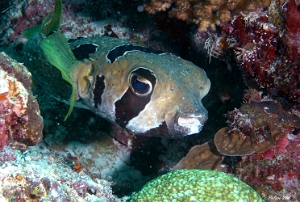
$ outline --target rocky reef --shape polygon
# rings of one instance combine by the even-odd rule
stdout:
[[[0,53],[0,112],[0,150],[7,145],[21,150],[25,150],[29,146],[37,144],[42,139],[43,119],[40,112],[38,103],[32,92],[31,86],[32,82],[30,73],[25,66],[12,59],[4,53]]]
[[[206,1],[196,0],[152,0],[147,4],[145,6],[145,10],[150,13],[153,14],[164,11],[168,11],[169,17],[178,19],[184,21],[188,23],[195,23],[198,27],[198,32],[204,32],[208,30],[216,31],[216,26],[230,21],[233,17],[242,12],[247,13],[257,10],[261,8],[265,8],[269,6],[272,0],[258,0],[250,1],[232,0],[228,1],[222,0],[210,0]]]
[[[266,201],[298,201],[299,197],[298,193],[299,185],[298,166],[296,166],[298,158],[293,156],[299,152],[298,138],[300,134],[299,97],[299,61],[300,57],[299,44],[296,40],[299,36],[299,19],[300,14],[297,9],[299,5],[297,1],[271,1],[268,8],[259,8],[248,12],[238,13],[228,22],[220,23],[216,30],[208,34],[196,33],[194,39],[200,49],[205,47],[209,56],[217,57],[228,62],[234,60],[239,66],[243,80],[247,87],[243,96],[243,104],[230,111],[226,114],[228,126],[217,131],[211,144],[215,145],[218,152],[225,156],[232,156],[232,160],[237,156],[242,156],[242,160],[234,165],[234,161],[225,165],[227,157],[219,165],[215,165],[214,156],[210,147],[201,152],[204,145],[200,145],[197,152],[194,146],[183,160],[189,162],[186,166],[202,166],[202,162],[209,163],[202,168],[220,169],[226,172],[234,173],[257,190]],[[211,154],[210,162],[200,157],[206,154]],[[190,153],[202,152],[196,157]]]
[[[0,152],[0,159],[2,163],[0,171],[1,180],[0,199],[2,200],[15,201],[68,201],[72,200],[79,201],[126,201],[126,199],[119,199],[112,195],[111,186],[110,182],[95,177],[91,178],[84,170],[78,170],[74,171],[70,166],[70,161],[69,161],[61,156],[50,151],[45,144],[41,143],[36,147],[30,147],[26,152],[22,153],[18,151],[13,151],[10,147],[5,147],[4,151]],[[10,154],[9,160],[6,155]]]
[[[0,146],[2,150],[0,154],[2,187],[0,193],[2,198],[37,200],[45,199],[56,200],[59,193],[66,200],[71,198],[78,201],[90,201],[98,199],[105,201],[122,201],[129,200],[129,195],[140,190],[143,184],[156,177],[171,170],[184,169],[197,169],[218,170],[235,176],[252,187],[265,201],[299,201],[300,173],[299,161],[300,109],[300,56],[299,31],[300,21],[299,2],[294,0],[235,1],[210,0],[206,1],[190,0],[163,0],[135,1],[128,7],[113,1],[95,1],[87,3],[81,0],[64,2],[62,32],[68,38],[107,35],[146,44],[155,49],[176,53],[205,69],[212,83],[212,90],[203,101],[209,112],[209,118],[201,133],[177,140],[138,137],[119,128],[82,109],[75,109],[67,122],[62,121],[68,106],[56,101],[43,92],[39,86],[33,85],[33,94],[38,96],[36,100],[31,91],[30,73],[19,63],[26,40],[21,31],[28,27],[39,24],[53,8],[53,0],[23,0],[12,2],[5,1],[1,13],[0,27],[3,28],[0,38],[0,49],[17,60],[12,60],[3,52],[0,56],[0,109]],[[40,117],[38,101],[44,120]],[[30,147],[43,139],[37,146]]]

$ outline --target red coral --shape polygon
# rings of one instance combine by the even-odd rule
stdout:
[[[286,5],[286,10],[285,15],[286,21],[286,25],[285,25],[287,30],[293,34],[297,34],[299,30],[300,24],[300,20],[299,5],[297,5],[295,0],[290,0]]]
[[[243,68],[253,76],[255,76],[259,83],[265,86],[268,84],[273,83],[273,79],[268,71],[269,67],[276,57],[277,44],[276,40],[279,34],[279,30],[275,27],[272,24],[268,23],[268,19],[267,15],[254,13],[246,18],[246,17],[241,15],[235,19],[232,25],[234,29],[232,34],[237,41],[235,48],[238,60],[240,61]]]
[[[265,198],[270,199],[274,193],[278,194],[277,197],[281,198],[286,197],[285,200],[293,201],[300,198],[299,192],[300,168],[300,141],[299,134],[296,136],[291,134],[287,132],[286,137],[282,139],[282,141],[278,143],[265,152],[260,154],[256,153],[251,155],[242,157],[242,160],[239,165],[237,171],[238,176],[245,182],[256,187],[258,189],[264,190]],[[290,138],[291,136],[297,139]]]
[[[241,67],[245,81],[250,87],[259,88],[265,88],[270,96],[274,98],[281,97],[292,102],[297,102],[293,104],[296,110],[300,108],[300,84],[299,79],[300,53],[300,36],[294,32],[288,32],[283,36],[281,35],[282,31],[279,27],[277,27],[270,21],[268,13],[262,12],[250,12],[252,13],[240,15],[234,19],[231,23],[225,24],[222,27],[226,34],[227,42],[236,54],[237,61]],[[286,22],[286,27],[293,27]],[[290,14],[290,11],[285,12]]]
[[[2,150],[2,149],[6,144],[7,146],[8,134],[8,129],[4,121],[0,120],[0,134],[1,132],[0,137],[0,150]],[[0,108],[2,107],[0,102]],[[2,132],[3,130],[3,134]]]

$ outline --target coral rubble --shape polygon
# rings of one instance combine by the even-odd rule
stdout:
[[[10,58],[4,53],[0,53],[0,150],[6,145],[10,145],[18,149],[25,150],[27,146],[34,145],[42,139],[43,119],[40,114],[39,106],[36,99],[31,92],[31,75],[28,71],[25,66]]]
[[[42,21],[46,15],[53,7],[49,0],[41,1],[34,0],[30,1],[26,0],[21,0],[19,1],[11,1],[11,5],[9,9],[3,15],[0,21],[0,25],[2,29],[2,32],[0,36],[0,44],[7,44],[13,42],[21,37],[21,31],[30,26],[38,24]]]

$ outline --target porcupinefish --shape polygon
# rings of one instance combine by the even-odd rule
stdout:
[[[57,0],[53,13],[47,16],[42,24],[24,33],[29,39],[24,48],[24,62],[31,72],[34,78],[43,88],[48,93],[61,101],[70,102],[70,109],[66,117],[71,113],[73,105],[91,110],[98,115],[138,135],[153,136],[176,138],[200,132],[207,119],[207,111],[200,100],[209,92],[210,82],[204,70],[190,62],[169,53],[165,53],[147,48],[128,41],[104,36],[100,37],[79,38],[75,40],[68,40],[59,31],[59,24],[61,13],[61,0]]]

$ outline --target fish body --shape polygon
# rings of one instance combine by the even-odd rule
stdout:
[[[207,111],[202,104],[201,100],[208,92],[210,88],[210,82],[204,70],[195,65],[172,54],[153,50],[128,41],[109,37],[92,37],[73,40],[67,43],[62,34],[57,32],[45,37],[38,33],[31,36],[24,48],[25,56],[25,65],[29,68],[37,82],[50,94],[64,102],[74,99],[75,105],[88,109],[111,122],[116,124],[138,135],[155,136],[171,138],[181,137],[200,132],[207,118]]]

